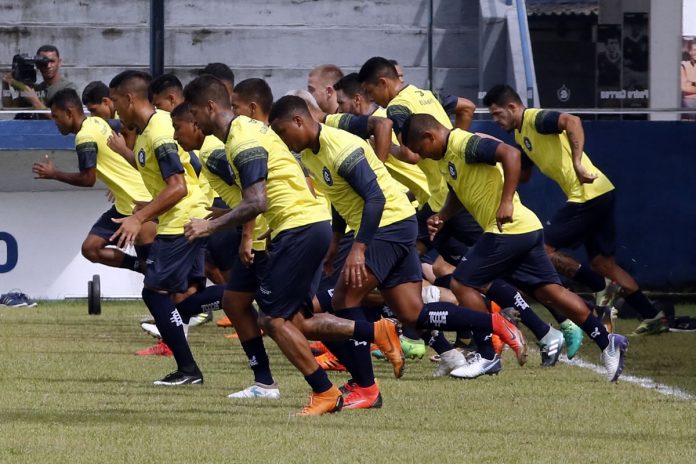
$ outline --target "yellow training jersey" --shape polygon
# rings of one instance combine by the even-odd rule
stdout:
[[[390,119],[395,120],[407,117],[412,114],[429,114],[450,130],[454,127],[438,98],[430,91],[420,89],[412,85],[407,85],[389,102],[386,111]],[[442,208],[448,192],[446,182],[440,174],[437,163],[433,160],[424,159],[417,164],[427,177],[430,194],[428,203],[433,211],[437,212]]]
[[[261,159],[267,161],[267,177],[266,181],[267,199],[267,210],[264,215],[272,232],[272,238],[282,231],[331,219],[325,203],[314,197],[308,187],[302,169],[287,147],[272,129],[261,122],[244,116],[238,116],[231,123],[225,146],[229,163],[240,186],[244,188],[240,173],[249,163],[253,163]]]
[[[199,152],[199,156],[201,163],[202,174],[206,176],[212,189],[216,191],[229,208],[234,208],[242,201],[242,192],[239,186],[235,180],[234,174],[228,162],[224,144],[220,140],[213,136],[207,136]],[[268,227],[267,223],[262,214],[256,217],[253,235],[255,239],[267,231]],[[261,251],[266,249],[266,240],[254,240],[253,245],[254,250]]]
[[[361,223],[364,201],[353,189],[342,174],[350,171],[361,159],[366,159],[376,176],[377,182],[383,193],[386,200],[379,227],[384,227],[413,216],[416,212],[407,197],[401,190],[398,183],[389,175],[383,163],[379,160],[370,146],[366,141],[345,131],[322,125],[319,137],[320,146],[318,154],[307,148],[300,153],[302,161],[309,171],[316,183],[321,185],[322,190],[330,201],[332,205],[351,229],[358,233]]]
[[[582,165],[591,173],[596,173],[599,177],[591,184],[582,184],[578,179],[573,166],[571,147],[566,132],[545,134],[539,132],[539,128],[544,124],[544,117],[548,116],[550,113],[540,109],[526,109],[524,112],[521,130],[515,130],[515,139],[518,144],[535,165],[539,167],[540,171],[552,179],[561,187],[569,202],[582,203],[597,197],[614,189],[613,185],[605,175],[594,166],[587,155],[583,153],[581,160]]]
[[[140,175],[123,157],[109,148],[106,141],[113,131],[106,121],[99,117],[87,117],[75,137],[75,145],[79,160],[80,170],[95,167],[97,178],[102,181],[113,194],[115,200],[114,205],[119,214],[131,215],[135,205],[135,201],[141,201],[146,202],[151,200],[151,196],[146,188]]]
[[[161,235],[178,235],[183,234],[183,226],[193,218],[204,218],[207,214],[206,207],[206,200],[199,187],[199,181],[191,164],[189,154],[176,143],[173,137],[174,131],[169,113],[157,110],[151,117],[143,131],[138,134],[133,151],[135,156],[137,166],[145,185],[153,198],[158,196],[166,187],[165,178],[176,173],[183,174],[187,185],[187,195],[158,218],[157,233]]]
[[[443,177],[445,177],[464,207],[469,211],[486,233],[501,233],[498,229],[496,222],[496,214],[499,207],[503,189],[503,170],[499,164],[493,165],[483,163],[477,160],[477,146],[481,138],[475,134],[455,128],[450,134],[445,155],[438,163]],[[503,224],[502,234],[521,234],[542,229],[542,224],[534,213],[522,204],[516,191],[513,198],[513,219],[512,223]]]

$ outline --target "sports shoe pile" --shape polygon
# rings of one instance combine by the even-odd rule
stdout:
[[[25,307],[36,307],[37,303],[20,290],[18,289],[14,289],[9,292],[5,294],[0,295],[0,307],[10,307],[14,308]]]

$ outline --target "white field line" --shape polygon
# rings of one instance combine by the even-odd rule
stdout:
[[[672,396],[684,400],[695,401],[696,397],[678,388],[659,383],[648,377],[639,377],[630,375],[622,374],[618,382],[627,382],[635,384],[643,388],[656,391],[661,394],[668,396]],[[569,365],[591,370],[605,377],[606,379],[606,371],[602,366],[577,358],[570,360],[565,356],[561,356],[560,361]]]

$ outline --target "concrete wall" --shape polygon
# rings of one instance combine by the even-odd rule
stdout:
[[[241,79],[254,76],[267,78],[277,95],[306,84],[306,75],[315,65],[328,62],[337,64],[349,71],[356,70],[369,56],[380,55],[396,59],[405,66],[407,80],[424,87],[427,77],[427,44],[428,0],[262,0],[253,2],[237,0],[212,0],[201,2],[186,0],[168,0],[165,4],[165,69],[175,72],[184,80],[189,80],[194,70],[212,61],[221,61],[230,65]],[[123,68],[149,67],[149,1],[140,0],[123,3],[88,0],[74,1],[0,0],[0,65],[10,66],[12,56],[19,51],[32,53],[43,43],[52,43],[58,47],[64,60],[64,75],[82,86],[93,79],[107,81]],[[476,95],[478,75],[478,0],[434,0],[434,87],[472,98]]]

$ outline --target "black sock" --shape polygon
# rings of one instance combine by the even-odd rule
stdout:
[[[437,277],[433,283],[435,286],[449,289],[451,285],[452,275],[453,274],[448,274],[448,275]]]
[[[573,281],[574,280],[585,285],[590,288],[594,292],[598,292],[602,290],[606,287],[606,282],[604,277],[597,273],[591,270],[588,266],[580,265],[573,277]]]
[[[224,290],[224,286],[220,285],[212,285],[190,296],[176,305],[176,306],[185,322],[194,316],[201,313],[220,309],[222,306],[222,302]]]
[[[544,305],[544,306],[558,323],[562,323],[569,319],[564,315],[562,314],[548,306]]]
[[[332,386],[332,384],[324,370],[319,367],[315,372],[305,377],[305,379],[315,393],[322,393],[329,390]]]
[[[255,382],[267,385],[271,385],[275,382],[271,373],[269,361],[264,345],[263,338],[260,336],[247,341],[241,342],[242,347],[248,359],[249,367],[253,370]]]
[[[352,339],[344,341],[344,350],[343,354],[348,361],[348,364],[344,364],[351,374],[354,381],[361,387],[368,387],[375,384],[373,368],[370,352],[370,342]],[[366,309],[359,307],[353,307],[336,311],[336,316],[355,321],[366,321]],[[341,360],[339,356],[336,357]]]
[[[122,261],[118,267],[121,268],[130,270],[135,272],[144,273],[141,267],[139,259],[136,257],[128,254],[124,254]]]
[[[176,307],[175,307],[168,294],[162,294],[146,288],[142,292],[143,300],[150,311],[155,320],[156,325],[164,341],[172,351],[179,371],[189,374],[193,374],[199,372],[186,338],[183,327],[183,321]]]
[[[583,331],[598,345],[601,350],[603,350],[609,345],[608,333],[605,327],[595,316],[590,313],[586,320],[580,326]]]
[[[454,348],[447,339],[442,331],[423,331],[422,337],[426,342],[437,354],[441,354],[447,351],[449,351]]]
[[[366,320],[356,320],[355,323],[353,336],[352,338],[359,341],[364,341],[370,343],[374,343],[374,323]]]
[[[476,329],[488,333],[493,332],[492,321],[490,314],[460,307],[451,303],[443,302],[435,302],[425,304],[418,318],[417,327],[421,329],[448,331],[458,331],[462,329]]]
[[[512,307],[519,312],[522,323],[531,330],[537,339],[542,339],[548,332],[551,327],[538,317],[517,290],[517,289],[501,279],[495,279],[485,295],[494,301],[502,308]]]
[[[422,337],[422,331],[412,327],[404,327],[406,326],[402,327],[402,334],[403,336],[412,340],[420,340]]]
[[[492,332],[485,332],[474,330],[473,333],[473,338],[476,343],[477,347],[477,352],[485,359],[492,360],[496,354],[495,350],[492,343]]]
[[[655,317],[659,312],[641,291],[637,289],[637,291],[628,295],[624,297],[625,301],[629,303],[641,316],[644,319],[651,319]]]

